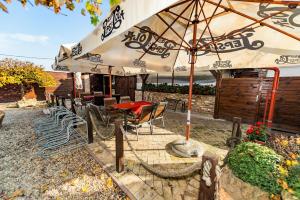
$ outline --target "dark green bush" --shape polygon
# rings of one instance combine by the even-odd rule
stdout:
[[[167,93],[171,93],[188,94],[189,90],[189,86],[188,85],[186,86],[175,85],[173,86],[166,83],[156,85],[149,83],[151,84],[145,84],[142,88],[146,91],[160,92]],[[198,95],[215,95],[215,86],[202,86],[198,84],[194,84],[193,87],[193,94]]]
[[[230,168],[236,176],[246,182],[259,187],[263,190],[268,192],[272,194],[278,194],[281,192],[281,188],[277,181],[278,177],[279,179],[278,165],[281,159],[281,156],[277,154],[271,149],[267,147],[255,143],[249,142],[244,142],[237,146],[230,154],[228,158],[228,163]]]

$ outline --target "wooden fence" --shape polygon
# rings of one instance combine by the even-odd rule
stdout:
[[[253,123],[257,121],[262,121],[266,102],[267,93],[271,92],[273,78],[226,78],[222,80],[218,90],[219,99],[216,103],[215,115],[219,118],[231,120],[235,117],[241,117],[244,123]],[[275,128],[282,129],[287,129],[294,132],[300,131],[300,77],[284,77],[280,78],[279,87],[276,97],[276,102],[273,122]],[[268,97],[268,102],[271,100]]]

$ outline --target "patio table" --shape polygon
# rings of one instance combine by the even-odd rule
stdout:
[[[127,115],[130,113],[128,112],[133,112],[134,114],[138,116],[140,113],[141,115],[142,108],[143,106],[148,105],[152,105],[152,103],[151,102],[143,101],[139,101],[135,102],[128,102],[112,105],[113,108],[120,110],[124,112],[124,124],[126,128],[127,126]]]
[[[94,95],[86,95],[82,97],[84,98],[83,99],[86,101],[92,101],[94,99]]]

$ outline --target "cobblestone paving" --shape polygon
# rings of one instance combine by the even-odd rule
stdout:
[[[207,114],[192,114],[191,121],[192,127],[191,132],[191,136],[194,140],[202,142],[223,149],[229,149],[226,145],[226,140],[231,136],[232,128],[232,122],[227,121],[223,120],[217,120],[213,119],[211,115]],[[168,111],[165,117],[165,129],[173,132],[179,134],[184,135],[185,131],[186,117],[186,113],[182,113],[178,112]],[[155,124],[159,127],[162,127],[162,123],[158,120]],[[242,130],[245,130],[248,126],[243,124],[242,126]]]
[[[89,146],[89,148],[93,155],[105,166],[112,169],[108,172],[129,190],[135,198],[142,199],[198,199],[199,188],[200,184],[200,178],[199,171],[196,172],[189,177],[177,179],[164,179],[156,176],[145,170],[136,157],[131,151],[126,142],[124,141],[126,171],[120,174],[116,173],[114,169],[115,142],[114,138],[108,141],[103,141],[95,136],[97,142]],[[202,161],[198,158],[180,158],[173,155],[168,144],[176,139],[185,138],[177,132],[184,130],[184,122],[177,119],[185,118],[180,114],[174,117],[174,113],[167,113],[166,129],[155,126],[154,128],[153,135],[150,134],[149,127],[150,126],[146,125],[139,129],[139,138],[138,142],[134,131],[132,131],[127,135],[133,147],[144,161],[156,168],[163,170],[179,170],[196,162]],[[222,158],[226,155],[227,151],[202,143],[201,143],[206,150]],[[216,135],[209,135],[212,137],[216,137]]]

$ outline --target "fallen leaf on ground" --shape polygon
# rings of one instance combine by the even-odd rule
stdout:
[[[78,179],[74,179],[71,181],[71,185],[74,186],[78,184],[79,180]]]
[[[105,175],[102,173],[100,176],[100,180],[104,180],[105,179]]]
[[[82,192],[87,193],[88,191],[88,185],[85,185],[81,188]]]
[[[48,187],[50,186],[46,185],[42,185],[40,189],[43,193],[47,190],[48,190]]]
[[[19,190],[14,191],[12,194],[11,198],[19,197],[24,195],[25,191],[21,189],[17,189]]]
[[[112,178],[109,177],[106,182],[106,186],[109,188],[112,188],[113,186],[113,182]]]
[[[68,172],[66,171],[64,171],[60,173],[59,176],[64,178],[68,176]]]

